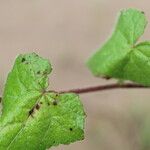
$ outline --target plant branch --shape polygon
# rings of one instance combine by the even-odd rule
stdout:
[[[60,91],[59,93],[66,93],[73,92],[71,93],[81,94],[100,91],[106,90],[119,89],[119,88],[122,89],[137,88],[150,88],[150,87],[144,86],[138,84],[128,83],[123,84],[119,84],[115,83],[117,84],[112,84],[104,85],[94,86],[82,88],[68,90],[64,91]]]
[[[115,83],[114,84],[110,84],[104,85],[93,86],[82,88],[73,89],[61,91],[58,92],[54,91],[46,91],[49,92],[64,93],[72,93],[81,94],[94,92],[107,90],[120,89],[126,89],[137,88],[141,89],[139,88],[150,88],[150,87],[141,85],[139,84],[127,83],[123,84]],[[0,97],[0,104],[2,100],[2,97]]]

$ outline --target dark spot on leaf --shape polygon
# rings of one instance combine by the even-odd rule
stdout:
[[[49,106],[50,104],[48,101],[47,105]]]
[[[145,14],[145,12],[143,11],[140,12],[143,14]]]
[[[37,74],[40,74],[42,72],[38,71]]]
[[[60,96],[58,95],[60,94],[56,93],[56,97]]]
[[[43,104],[41,101],[40,104]]]
[[[107,76],[105,76],[101,77],[107,80],[111,79],[111,77]]]
[[[34,111],[34,108],[32,108],[29,112],[29,117],[31,114],[31,117]]]
[[[58,104],[57,100],[54,100],[53,103],[54,107],[55,106]]]
[[[55,143],[55,141],[52,142]]]
[[[27,60],[23,57],[21,61],[22,63],[26,61]]]
[[[43,75],[47,75],[47,71],[45,71],[44,70]]]
[[[38,103],[35,108],[38,110],[40,109],[40,105]]]
[[[87,115],[84,111],[84,114],[87,118]]]
[[[69,128],[70,131],[73,131],[73,128]]]

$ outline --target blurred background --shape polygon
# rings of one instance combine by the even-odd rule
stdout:
[[[93,77],[85,65],[85,63],[91,54],[94,53],[96,49],[100,47],[110,34],[116,20],[116,16],[121,9],[130,7],[137,8],[144,11],[150,23],[150,0],[31,0],[1,0],[0,3],[0,94],[1,96],[7,75],[11,68],[15,58],[19,53],[35,52],[44,57],[49,58],[53,66],[53,71],[50,77],[50,89],[61,90],[65,90],[73,88],[84,87],[92,85],[101,85],[115,81],[104,81],[106,80]],[[85,134],[85,140],[83,141],[74,143],[68,146],[61,146],[51,149],[54,150],[125,150],[150,150],[148,136],[150,136],[150,123],[149,119],[150,109],[150,90],[146,89],[131,89],[129,90],[116,90],[99,92],[81,95],[81,98],[84,105],[87,116]],[[145,35],[139,40],[150,39],[150,25],[148,24]]]

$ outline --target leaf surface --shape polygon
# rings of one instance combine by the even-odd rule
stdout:
[[[114,31],[112,35],[106,43],[88,60],[87,64],[89,68],[95,76],[103,76],[116,78],[118,79],[129,80],[148,86],[150,86],[150,60],[149,62],[150,56],[150,42],[144,42],[137,44],[137,41],[143,33],[147,24],[147,21],[144,13],[138,10],[134,9],[132,9],[122,10],[119,17]]]
[[[48,87],[48,76],[52,69],[49,61],[40,57],[34,53],[31,54],[19,55],[16,60],[14,66],[12,70],[9,74],[7,80],[4,91],[2,103],[3,105],[2,114],[0,120],[0,149],[3,150],[44,150],[53,146],[61,144],[68,144],[84,138],[84,126],[85,114],[80,99],[77,94],[69,93],[60,94],[53,92],[46,92],[46,88]]]

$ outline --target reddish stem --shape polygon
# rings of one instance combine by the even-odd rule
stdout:
[[[70,93],[68,92],[79,94],[94,92],[99,91],[107,90],[116,89],[120,89],[118,88],[122,89],[135,88],[148,88],[150,87],[139,85],[140,84],[127,83],[125,84],[114,84],[102,85],[89,87],[74,89],[63,91],[58,92],[61,93]]]

